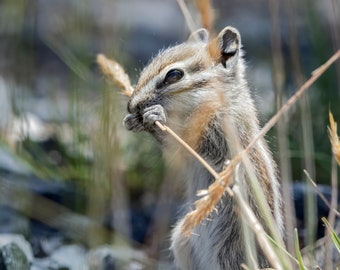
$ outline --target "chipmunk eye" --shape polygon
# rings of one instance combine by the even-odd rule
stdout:
[[[166,85],[174,83],[178,81],[183,77],[184,73],[182,70],[177,69],[173,69],[169,71],[168,71],[164,79],[163,83]]]

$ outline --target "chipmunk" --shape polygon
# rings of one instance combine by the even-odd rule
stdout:
[[[137,132],[146,131],[152,134],[161,144],[168,156],[174,159],[181,153],[170,136],[160,130],[154,123],[158,121],[170,127],[192,147],[218,172],[222,171],[225,162],[238,153],[237,143],[245,148],[260,130],[256,111],[245,76],[245,66],[240,35],[237,29],[229,26],[221,31],[216,38],[210,40],[208,31],[202,28],[193,33],[186,42],[160,52],[141,73],[139,80],[127,106],[128,113],[124,119],[125,128]],[[172,233],[172,248],[177,266],[182,269],[242,269],[241,264],[246,263],[244,243],[237,205],[231,197],[226,196],[218,207],[218,213],[209,220],[195,228],[195,233],[189,237],[183,235],[181,227],[182,219],[178,222]],[[260,140],[249,154],[256,175],[260,183],[278,226],[282,228],[281,207],[281,200],[276,172],[276,166],[264,140]],[[206,189],[214,180],[213,176],[199,163],[188,155],[181,162],[186,179],[186,199],[189,206],[197,199],[196,192],[201,189]],[[249,189],[247,188],[250,205],[261,222],[263,220]],[[268,263],[260,251],[258,257],[259,267],[268,267]],[[229,130],[233,126],[233,131]]]

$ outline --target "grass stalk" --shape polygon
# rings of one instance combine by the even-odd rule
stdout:
[[[299,243],[298,232],[296,228],[294,231],[294,233],[295,249],[297,258],[298,260],[299,269],[301,270],[305,270],[305,267],[303,261],[302,255],[300,251],[300,247]]]
[[[320,66],[312,72],[312,76],[296,91],[294,95],[289,98],[288,100],[278,111],[264,126],[261,131],[246,148],[244,152],[249,152],[254,146],[260,138],[261,138],[275,125],[282,116],[285,113],[291,108],[302,95],[329,67],[336,61],[340,58],[340,49],[332,55],[324,64]]]
[[[311,115],[310,103],[308,95],[303,95],[299,101],[299,105],[301,113],[301,118],[302,136],[301,138],[303,154],[303,165],[312,176],[312,178],[315,178],[314,149],[314,140]],[[298,42],[298,37],[296,19],[296,11],[297,9],[294,0],[285,0],[285,6],[288,20],[290,57],[293,73],[292,73],[295,83],[299,87],[305,80],[301,64],[301,57]],[[315,213],[316,203],[316,198],[311,188],[307,188],[305,199],[305,212],[306,214],[305,225],[307,233],[307,243],[310,245],[315,242],[317,218]],[[309,186],[310,184],[307,180],[306,185]]]
[[[288,251],[293,255],[294,249],[293,233],[295,225],[293,219],[295,215],[294,207],[291,200],[292,196],[291,187],[291,181],[292,177],[290,161],[290,155],[288,135],[288,127],[286,118],[282,117],[278,122],[277,127],[277,132],[278,150],[279,160],[278,164],[280,173],[280,177],[282,188],[282,199],[285,211],[283,213],[287,246]],[[280,1],[269,0],[269,8],[271,19],[271,39],[272,61],[272,71],[273,69],[272,78],[277,109],[281,108],[283,104],[285,96],[284,90],[284,80],[285,76],[284,63],[284,59],[282,51],[282,46],[280,22]]]
[[[214,11],[212,5],[212,0],[196,0],[196,4],[198,8],[201,18],[202,26],[206,29],[207,29],[209,33],[213,36],[215,35],[214,30]]]
[[[194,32],[197,28],[194,21],[184,0],[177,0],[177,2],[180,8],[185,20],[188,27],[191,33]]]
[[[268,240],[262,226],[249,206],[243,198],[242,193],[237,183],[232,189],[234,193],[234,196],[243,214],[242,216],[248,220],[250,228],[254,231],[255,235],[262,250],[266,256],[268,260],[273,267],[278,270],[284,269],[280,263],[280,261],[273,249],[272,246]]]
[[[313,180],[309,174],[305,169],[304,172],[307,178],[311,183],[318,195],[321,199],[327,206],[330,210],[334,212],[338,217],[340,217],[340,213],[336,208],[332,208],[332,207],[330,203],[323,194],[317,185]]]
[[[326,226],[329,231],[334,244],[339,254],[340,254],[340,241],[339,237],[335,231],[334,230],[332,226],[331,226],[326,218],[322,218],[322,220]]]
[[[218,173],[202,158],[199,154],[195,151],[185,142],[171,129],[165,125],[161,124],[158,120],[154,123],[163,131],[167,132],[187,150],[207,169],[215,179],[218,179],[219,177]]]
[[[337,124],[334,120],[332,113],[330,111],[329,116],[330,125],[328,128],[329,137],[331,142],[332,150],[333,154],[332,158],[331,177],[331,196],[330,211],[328,217],[328,226],[326,227],[334,228],[335,224],[336,216],[336,212],[331,210],[337,208],[338,196],[338,170],[337,161],[340,166],[340,141],[337,132]],[[333,269],[332,255],[331,257],[332,251],[332,246],[331,242],[332,232],[329,228],[326,232],[327,237],[325,251],[326,260],[325,265],[326,263],[326,269]]]

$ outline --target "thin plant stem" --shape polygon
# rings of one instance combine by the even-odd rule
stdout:
[[[249,223],[249,225],[252,229],[254,232],[260,246],[263,251],[266,255],[267,258],[270,263],[275,269],[279,270],[283,269],[280,263],[279,264],[279,259],[273,250],[272,245],[271,245],[266,237],[266,234],[262,226],[256,217],[254,213],[247,203],[245,201],[243,198],[241,191],[238,185],[234,185],[232,189],[234,193],[234,196],[240,207],[242,209],[243,217],[246,218]]]
[[[300,270],[304,270],[307,268],[305,268],[302,256],[300,249],[299,239],[298,236],[298,232],[296,228],[295,228],[294,233],[295,247],[296,253],[298,260],[299,264],[299,268]]]
[[[191,33],[195,31],[196,30],[196,26],[192,17],[185,2],[182,0],[177,0],[177,2],[180,8],[185,20],[188,27]]]
[[[335,224],[336,213],[332,209],[337,207],[338,191],[338,186],[337,179],[338,171],[337,162],[340,166],[340,142],[339,137],[337,133],[337,124],[334,120],[333,116],[331,112],[329,112],[329,119],[330,125],[328,128],[329,139],[330,139],[332,150],[332,158],[331,181],[331,198],[330,211],[328,217],[328,222],[330,227],[333,228]],[[332,269],[333,267],[332,257],[331,256],[332,252],[331,234],[330,230],[326,230],[327,239],[326,237],[325,256],[326,257],[325,264],[327,269]]]
[[[308,79],[284,105],[278,111],[265,125],[260,132],[246,148],[245,151],[247,153],[253,148],[260,138],[262,138],[278,121],[282,116],[285,113],[289,110],[309,87],[328,69],[334,62],[340,58],[340,49],[335,53],[322,65],[312,72],[312,76]]]
[[[184,147],[203,165],[213,176],[216,179],[220,178],[218,174],[203,158],[195,151],[185,142],[171,129],[165,125],[162,124],[158,121],[155,122],[155,123],[162,131],[166,131],[167,132],[174,138]]]
[[[305,169],[304,172],[307,178],[311,183],[317,193],[321,199],[327,206],[330,210],[334,212],[338,217],[340,217],[340,213],[336,208],[332,208],[331,204],[329,202],[322,193],[318,186],[317,185],[313,180],[309,174]]]
[[[301,115],[301,127],[302,131],[301,142],[303,153],[303,157],[302,161],[304,166],[312,176],[312,178],[315,178],[314,149],[314,141],[311,114],[309,95],[305,95],[300,98],[299,104]],[[300,59],[301,59],[300,52],[298,45],[298,37],[296,23],[296,5],[294,0],[286,0],[286,10],[288,18],[289,38],[289,46],[293,72],[292,74],[297,86],[301,86],[305,79],[304,77]],[[315,195],[312,191],[312,189],[307,189],[305,196],[305,211],[306,215],[305,224],[307,234],[306,241],[311,246],[315,241],[317,218],[315,213],[316,201]],[[308,187],[309,182],[305,183]]]
[[[339,14],[340,2],[336,0],[325,0],[324,5],[327,11],[327,16],[325,16],[328,21],[331,36],[332,40],[332,44],[334,49],[338,48],[340,45],[340,37],[339,26],[337,23],[339,20]],[[340,96],[340,63],[337,63],[335,67],[336,69],[338,89],[338,96]]]
[[[297,264],[299,263],[297,259],[290,253],[287,251],[285,247],[278,244],[271,236],[267,234],[266,236],[272,243],[274,245],[278,248],[293,261]],[[295,248],[294,251],[295,253]]]
[[[336,208],[337,204],[338,192],[338,187],[337,178],[338,172],[337,167],[337,163],[334,157],[332,157],[331,181],[331,203],[330,207],[331,211],[329,212],[328,219],[329,224],[331,228],[334,228],[335,224],[335,220],[336,216],[334,211],[331,210],[335,208]],[[326,238],[325,254],[326,258],[325,263],[325,269],[333,269],[332,254],[332,246],[331,233],[333,233],[329,230],[326,230],[327,240]]]
[[[211,36],[213,36],[215,35],[214,30],[214,11],[212,7],[212,0],[196,0],[196,4],[198,8],[199,14],[200,12],[201,18],[202,26],[207,29]]]
[[[294,222],[293,217],[295,217],[295,212],[291,198],[292,194],[290,186],[292,177],[290,159],[290,153],[288,137],[288,125],[286,117],[282,117],[278,122],[277,127],[277,135],[279,163],[279,167],[282,190],[282,199],[285,211],[283,211],[284,220],[286,235],[287,248],[289,252],[293,254],[295,250],[293,238],[293,233],[295,225]],[[284,89],[283,85],[284,85],[285,72],[284,67],[284,59],[282,51],[282,45],[280,23],[280,1],[273,0],[269,0],[269,7],[271,18],[271,38],[272,60],[272,77],[277,109],[282,107],[285,98]]]

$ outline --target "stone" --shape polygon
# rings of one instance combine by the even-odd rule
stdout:
[[[12,244],[16,244],[17,248],[16,247],[8,249],[8,246],[4,249],[9,251],[13,250],[16,251],[17,249],[18,248],[24,255],[28,262],[30,264],[33,260],[33,255],[31,247],[29,243],[22,235],[12,234],[0,234],[0,248],[2,249],[6,246]]]
[[[10,242],[0,247],[0,269],[3,270],[29,270],[30,268],[30,264],[24,252],[16,243],[12,242]]]
[[[63,269],[78,270],[76,269],[83,270],[88,270],[87,262],[86,257],[86,252],[84,248],[78,245],[72,244],[74,245],[68,245],[62,246],[52,253],[50,257],[51,260],[64,267]]]

